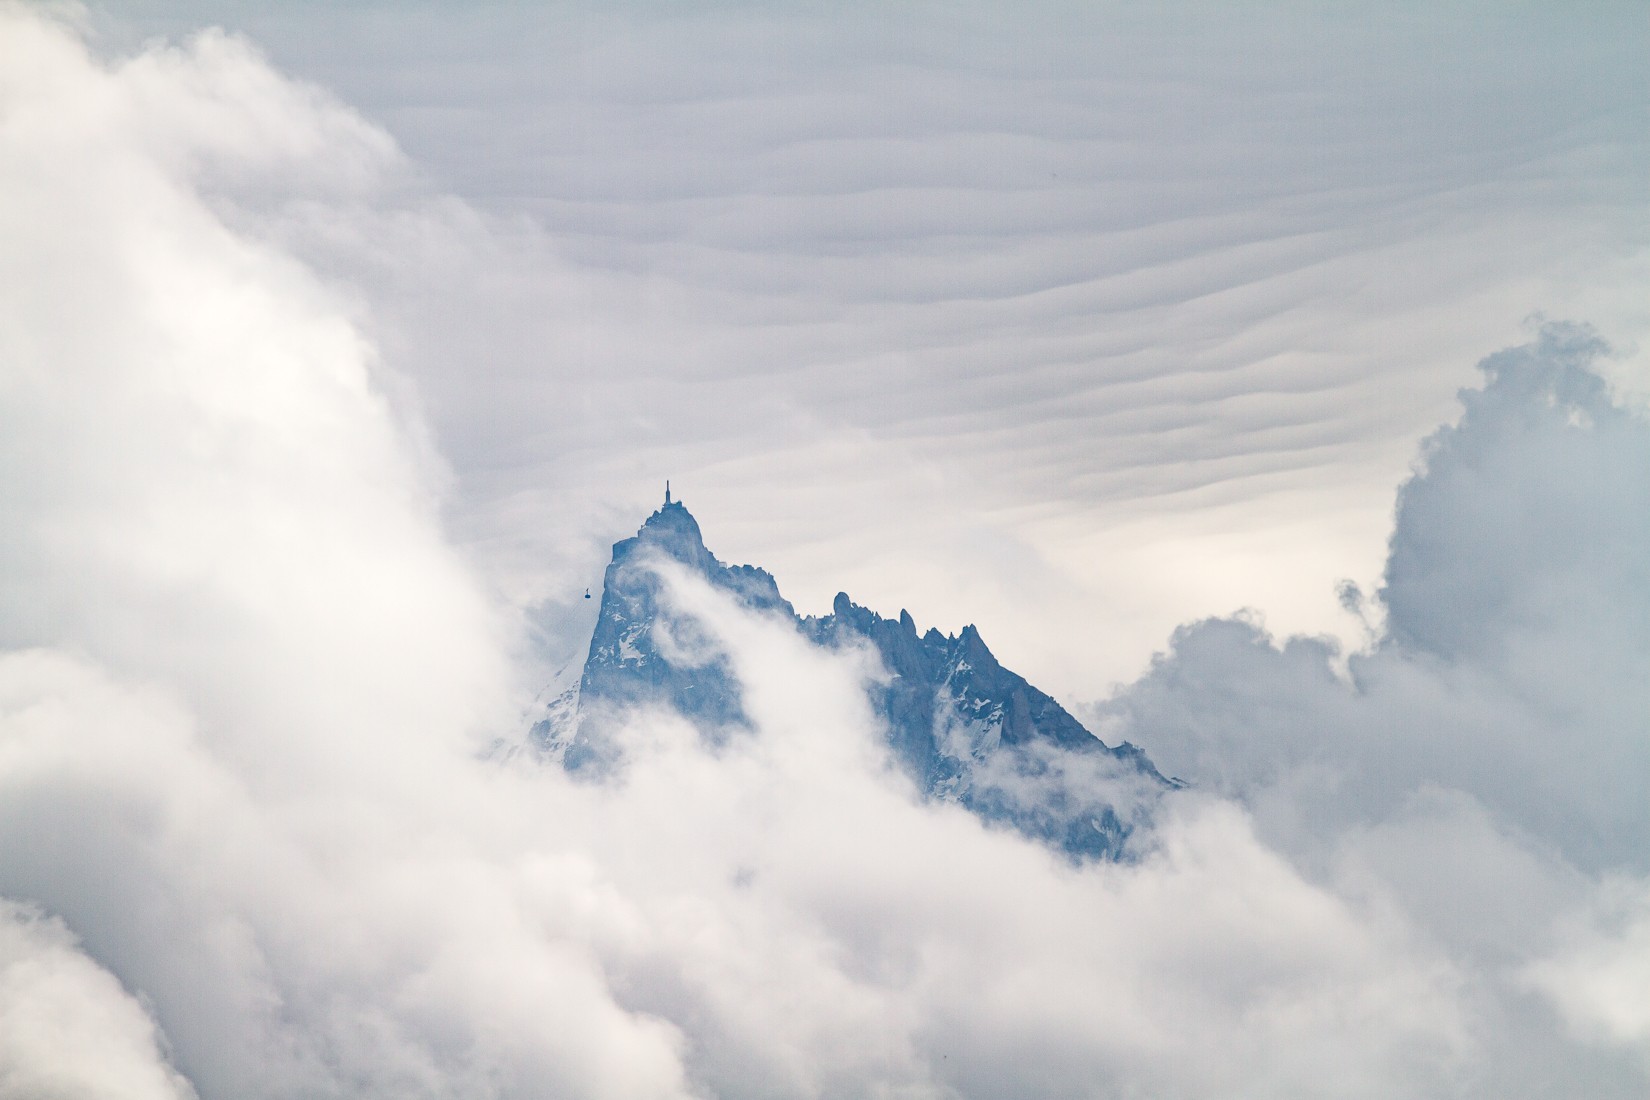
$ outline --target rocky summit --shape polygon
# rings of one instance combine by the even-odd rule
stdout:
[[[535,750],[577,773],[600,779],[623,764],[614,729],[633,707],[668,707],[691,722],[708,742],[718,743],[748,727],[740,684],[729,661],[695,620],[662,601],[661,560],[686,567],[748,609],[789,617],[803,636],[821,647],[869,644],[880,657],[888,676],[867,686],[893,762],[927,798],[957,802],[983,818],[1055,846],[1075,859],[1128,857],[1130,836],[1148,820],[1161,795],[1181,785],[1163,776],[1134,745],[1107,746],[1053,699],[998,662],[972,624],[952,636],[931,628],[921,634],[907,611],[887,619],[838,593],[828,616],[798,616],[768,572],[750,565],[726,566],[707,549],[694,516],[667,492],[666,500],[633,537],[616,543],[604,579],[598,619],[579,681],[555,698],[530,733]]]

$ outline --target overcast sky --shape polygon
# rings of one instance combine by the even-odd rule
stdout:
[[[803,609],[825,611],[835,591],[950,632],[973,620],[1012,666],[1065,697],[1094,698],[1136,673],[1179,621],[1251,606],[1281,631],[1359,633],[1333,597],[1337,579],[1375,580],[1399,480],[1484,353],[1528,338],[1531,315],[1591,321],[1624,353],[1619,369],[1644,389],[1650,290],[1650,91],[1638,5],[1405,5],[1373,15],[1334,5],[193,4],[136,2],[92,7],[99,41],[112,51],[213,23],[247,34],[283,71],[323,87],[395,139],[406,160],[369,194],[240,194],[246,216],[362,299],[387,367],[412,378],[457,486],[451,510],[458,537],[479,547],[517,602],[563,602],[599,576],[608,543],[634,530],[670,477],[723,559],[765,565]]]
[[[498,1097],[1642,1097],[1650,1083],[1650,358],[1649,25],[1637,5],[1248,6],[862,6],[137,4],[0,6],[0,786],[0,1100]],[[681,578],[665,587],[741,681],[752,729],[713,753],[669,713],[630,716],[620,780],[586,784],[496,748],[519,741],[551,665],[577,650],[608,549],[657,505],[668,476],[722,559],[763,564],[805,612],[846,588],[862,604],[952,631],[973,620],[1004,661],[1182,779],[1127,863],[1078,865],[909,790],[887,767],[864,653],[825,651]]]

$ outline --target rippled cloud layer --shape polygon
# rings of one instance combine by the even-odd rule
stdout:
[[[1056,692],[1093,697],[1134,674],[1178,622],[1253,606],[1280,630],[1358,636],[1332,594],[1340,577],[1375,585],[1393,497],[1418,439],[1448,417],[1484,351],[1529,339],[1531,313],[1588,318],[1623,348],[1643,389],[1650,283],[1643,181],[1650,171],[1643,23],[1632,5],[1591,4],[1582,12],[1451,4],[1373,13],[1313,4],[1067,4],[784,7],[467,3],[280,5],[141,0],[112,7],[97,24],[122,41],[217,20],[247,30],[280,64],[334,89],[395,134],[418,168],[368,204],[250,195],[257,222],[367,299],[373,338],[424,393],[430,423],[457,477],[450,515],[504,585],[554,618],[601,572],[607,544],[632,530],[667,477],[717,524],[720,552],[774,569],[803,609],[824,612],[837,589],[936,624],[978,623],[1012,665]]]

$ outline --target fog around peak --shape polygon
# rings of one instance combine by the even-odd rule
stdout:
[[[243,38],[217,32],[108,58],[54,15],[0,7],[0,496],[8,519],[0,570],[0,1097],[243,1097],[1302,1096],[1641,1096],[1650,1070],[1650,1030],[1637,997],[1650,917],[1641,791],[1644,769],[1646,421],[1609,386],[1602,338],[1577,325],[1552,325],[1494,356],[1399,495],[1376,639],[1346,660],[1321,638],[1273,638],[1251,618],[1213,618],[1180,629],[1147,673],[1098,703],[1101,735],[1123,734],[1188,781],[1137,861],[1079,865],[950,805],[922,802],[886,760],[864,685],[880,674],[865,650],[828,650],[667,568],[659,583],[738,678],[750,728],[713,747],[671,713],[637,711],[621,729],[632,765],[614,782],[586,783],[491,748],[525,734],[538,668],[523,596],[454,501],[477,469],[455,472],[437,410],[462,390],[410,381],[370,288],[320,261],[322,239],[354,255],[507,249],[463,199],[418,192],[417,168],[382,129],[333,94],[288,76]],[[567,546],[593,541],[583,514],[537,513]],[[709,415],[726,391],[677,387]]]

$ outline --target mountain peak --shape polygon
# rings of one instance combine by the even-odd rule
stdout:
[[[634,537],[622,541],[614,545],[614,562],[619,562],[644,549],[653,550],[703,571],[718,564],[706,547],[697,521],[681,502],[668,500],[648,517]]]
[[[695,540],[703,540],[696,520],[681,501],[668,501],[644,520],[640,533],[650,530],[669,531],[682,531],[690,533]]]
[[[1074,858],[1121,858],[1134,821],[1119,816],[1107,792],[1125,789],[1126,806],[1173,787],[1134,746],[1107,747],[1053,699],[998,662],[972,623],[954,637],[931,628],[920,635],[908,609],[889,620],[838,592],[829,615],[799,617],[768,572],[754,566],[723,564],[705,547],[698,523],[682,503],[671,498],[667,482],[666,499],[632,537],[616,543],[604,579],[601,607],[580,684],[569,692],[555,718],[535,730],[571,770],[601,774],[621,760],[613,732],[629,708],[663,705],[693,723],[711,744],[723,743],[733,730],[752,728],[743,704],[743,686],[728,655],[706,646],[691,660],[680,659],[682,640],[703,633],[667,598],[668,572],[660,573],[661,558],[682,564],[748,609],[791,621],[804,638],[824,647],[869,647],[880,660],[884,673],[865,687],[881,723],[890,758],[926,797],[958,802],[988,820],[1003,823],[1057,845]],[[1094,788],[1070,785],[1067,776],[1109,776]]]

